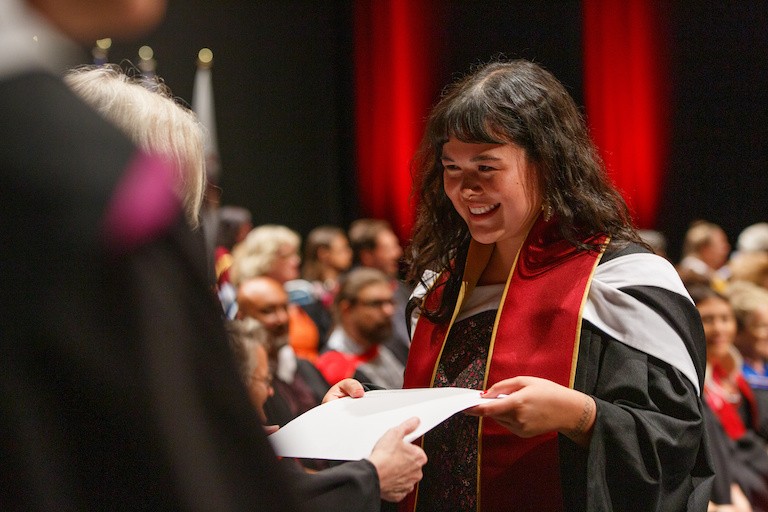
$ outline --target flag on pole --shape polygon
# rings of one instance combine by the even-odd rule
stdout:
[[[196,114],[199,120],[206,130],[205,144],[206,174],[208,183],[215,185],[219,183],[220,165],[213,94],[211,69],[213,60],[213,52],[207,48],[203,48],[198,52],[197,68],[193,90],[192,109]]]

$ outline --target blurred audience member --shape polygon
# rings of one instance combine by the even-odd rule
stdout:
[[[214,264],[217,292],[226,318],[233,318],[236,307],[236,287],[232,285],[229,273],[233,260],[231,252],[234,246],[242,241],[252,228],[252,214],[247,208],[229,205],[218,208],[216,234],[216,246],[214,254]]]
[[[730,260],[728,265],[730,273],[730,280],[735,281],[746,281],[762,287],[768,289],[768,252],[757,251],[751,252],[738,251]]]
[[[226,321],[230,344],[238,370],[252,402],[263,425],[268,425],[268,419],[264,411],[264,404],[274,393],[272,372],[269,365],[267,347],[269,334],[259,321],[251,318],[240,320]]]
[[[306,473],[301,466],[288,459],[283,460],[297,484],[297,493],[301,502],[313,510],[351,512],[379,512],[381,499],[388,501],[399,501],[421,477],[421,468],[427,459],[422,449],[403,441],[404,436],[412,431],[419,422],[412,418],[401,425],[390,430],[380,439],[367,459],[349,462],[317,472]],[[263,422],[266,418],[263,408],[268,397],[272,395],[271,377],[267,361],[267,350],[264,345],[268,334],[257,320],[250,319],[229,321],[228,327],[232,349],[244,383],[248,389],[254,405]]]
[[[302,277],[308,281],[319,285],[318,295],[325,306],[330,308],[339,285],[339,277],[349,269],[352,263],[352,252],[346,234],[340,227],[324,225],[315,228],[307,235],[304,245],[304,257],[302,267]]]
[[[323,377],[310,361],[298,356],[289,342],[289,312],[290,306],[287,294],[281,284],[273,278],[262,276],[248,279],[240,284],[237,295],[239,319],[251,318],[259,321],[268,334],[265,340],[268,351],[270,369],[275,378],[273,384],[275,392],[266,402],[264,408],[269,423],[282,426],[299,415],[320,404],[329,386]]]
[[[743,359],[742,372],[744,377],[752,389],[756,398],[758,419],[756,430],[761,437],[768,440],[768,290],[749,282],[735,281],[730,284],[728,294],[737,322],[737,331],[735,344]]]
[[[737,244],[736,248],[738,252],[768,252],[768,223],[764,222],[760,222],[751,225],[741,231],[737,239]]]
[[[312,316],[316,314],[316,309],[322,307],[311,293],[306,292],[306,281],[299,279],[299,269],[301,261],[299,254],[301,240],[299,234],[283,225],[262,225],[251,230],[242,241],[233,248],[233,263],[230,269],[230,278],[234,286],[239,288],[240,284],[253,277],[266,276],[275,279],[287,290],[291,304],[288,309],[289,319],[289,341],[298,356],[314,361],[317,356],[319,344],[319,330]],[[231,314],[236,315],[236,308],[232,308]]]
[[[716,224],[700,220],[692,223],[685,235],[682,252],[683,256],[677,267],[682,280],[687,283],[698,282],[707,283],[717,291],[722,293],[725,289],[726,276],[721,273],[729,257],[731,247],[726,234],[722,228]]]
[[[354,257],[354,265],[378,269],[390,277],[394,292],[395,310],[393,318],[393,334],[384,344],[404,365],[407,360],[410,344],[410,338],[406,318],[406,308],[412,292],[412,287],[404,283],[400,276],[400,265],[403,251],[398,238],[387,221],[378,219],[357,219],[351,224],[348,234]]]
[[[393,293],[389,277],[379,270],[368,268],[356,268],[344,276],[335,302],[335,312],[337,324],[327,343],[327,351],[320,355],[315,364],[331,385],[350,377],[385,388],[402,388],[404,365],[385,347],[380,344],[392,335],[392,318],[394,311]]]
[[[349,269],[352,263],[352,254],[346,234],[340,227],[324,225],[317,227],[310,231],[305,240],[304,247],[304,256],[302,266],[302,278],[312,284],[312,292],[315,298],[323,307],[317,311],[317,314],[312,316],[320,332],[320,346],[324,344],[332,326],[332,314],[333,302],[338,289],[340,276]]]
[[[701,316],[707,345],[707,370],[703,395],[707,406],[712,411],[728,442],[725,451],[728,455],[727,461],[719,460],[715,464],[729,466],[732,477],[739,485],[754,508],[761,511],[768,509],[768,454],[765,443],[756,433],[758,413],[754,395],[741,371],[742,360],[734,345],[737,329],[736,317],[729,300],[708,286],[701,284],[688,288]]]

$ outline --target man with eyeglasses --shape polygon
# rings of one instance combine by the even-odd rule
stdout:
[[[241,283],[237,291],[238,319],[251,318],[260,322],[268,334],[266,344],[271,370],[275,378],[273,393],[266,402],[264,409],[268,423],[282,426],[301,414],[320,404],[330,386],[310,361],[298,356],[289,342],[289,297],[282,284],[271,277],[259,276],[247,280]]]
[[[394,305],[393,291],[390,278],[381,271],[371,268],[356,268],[347,274],[342,281],[334,303],[336,326],[329,338],[326,351],[314,363],[331,386],[345,378],[353,377],[359,381],[390,389],[402,387],[404,366],[387,347],[381,344],[392,336],[393,325]]]

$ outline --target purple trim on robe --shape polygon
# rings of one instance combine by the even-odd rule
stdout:
[[[175,191],[175,174],[172,167],[166,160],[156,156],[139,153],[127,166],[126,171],[117,185],[109,201],[103,224],[104,233],[108,250],[117,253],[126,252],[157,237],[175,223],[180,212],[180,203]]]

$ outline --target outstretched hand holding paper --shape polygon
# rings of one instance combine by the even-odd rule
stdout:
[[[419,427],[404,440],[411,442],[454,414],[492,399],[482,398],[479,390],[448,387],[401,390],[379,390],[366,392],[364,397],[356,399],[346,397],[328,402],[312,409],[287,424],[269,437],[277,456],[337,460],[358,460],[369,456],[375,444],[387,430],[414,416],[420,419]]]

